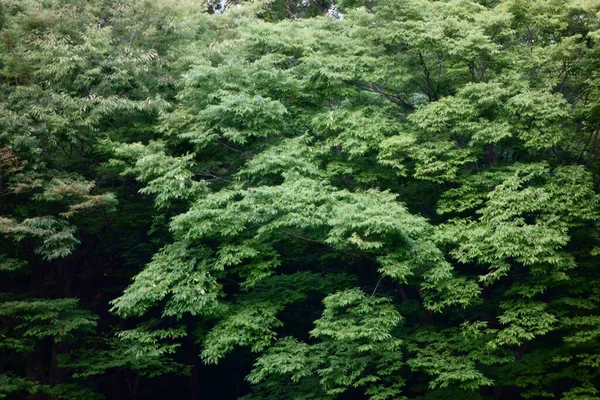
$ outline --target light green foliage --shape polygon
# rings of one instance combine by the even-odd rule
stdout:
[[[285,308],[304,301],[317,294],[326,293],[336,287],[342,287],[350,282],[350,278],[341,274],[321,275],[305,271],[287,275],[281,275],[266,277],[254,286],[248,287],[243,294],[238,296],[239,301],[234,304],[226,315],[206,337],[202,354],[204,360],[211,363],[217,362],[236,347],[241,346],[249,346],[253,352],[259,352],[267,348],[277,337],[275,329],[282,326],[282,322],[277,317]]]
[[[245,305],[234,311],[232,315],[227,317],[216,326],[207,336],[205,340],[205,348],[202,353],[202,357],[206,362],[215,363],[227,353],[237,346],[249,346],[253,352],[259,352],[268,347],[275,337],[274,328],[281,327],[282,323],[276,317],[277,313],[281,311],[281,307],[268,303],[253,303]]]
[[[14,321],[13,334],[19,337],[35,339],[52,338],[56,341],[60,341],[74,334],[75,331],[90,330],[95,326],[95,316],[87,311],[79,309],[76,299],[58,299],[56,300],[49,300],[4,302],[0,304],[0,316],[7,319]]]
[[[324,299],[325,309],[321,318],[315,321],[315,327],[309,334],[321,340],[324,353],[322,365],[317,371],[324,389],[330,394],[342,393],[349,387],[365,387],[365,393],[373,400],[380,399],[397,398],[404,383],[403,379],[398,373],[402,366],[401,342],[392,335],[393,329],[401,322],[401,316],[387,300],[370,296],[355,289],[335,293]]]
[[[41,243],[36,249],[36,253],[41,255],[47,260],[68,256],[73,250],[78,241],[74,236],[75,228],[66,221],[57,219],[53,217],[35,217],[26,219],[19,223],[7,218],[0,218],[0,233],[13,236],[14,240],[20,241],[29,236],[39,239]]]
[[[424,372],[434,378],[429,383],[429,389],[456,387],[467,390],[492,385],[494,382],[488,378],[477,368],[476,363],[490,364],[505,363],[511,360],[496,357],[487,349],[481,339],[466,336],[453,329],[447,329],[440,333],[424,328],[421,332],[417,332],[411,342],[407,347],[409,351],[414,352],[415,356],[406,362],[412,369]]]
[[[7,398],[11,394],[21,392],[26,392],[30,394],[34,394],[40,391],[43,386],[35,382],[32,382],[24,378],[16,377],[11,374],[0,374],[0,398]]]
[[[350,387],[365,387],[365,393],[372,399],[396,398],[404,383],[402,378],[396,374],[402,366],[400,347],[402,343],[391,334],[401,320],[399,313],[386,300],[366,295],[358,289],[343,291],[327,296],[324,300],[325,309],[321,318],[315,321],[315,328],[310,332],[311,336],[319,340],[317,344],[309,345],[288,337],[279,340],[256,361],[255,368],[248,378],[251,383],[266,381],[268,386],[275,385],[274,378],[278,376],[289,377],[293,383],[301,382],[311,376],[318,376],[323,390],[330,395],[341,394]],[[377,375],[367,372],[377,370]]]
[[[22,354],[38,354],[52,341],[53,359],[84,382],[122,372],[133,399],[140,378],[192,372],[180,362],[188,352],[206,364],[235,363],[253,386],[246,399],[367,399],[597,398],[600,359],[598,195],[600,116],[600,2],[572,0],[401,0],[297,2],[282,1],[207,2],[126,0],[0,1],[0,196],[10,200],[0,207],[0,270],[8,290],[0,295],[0,349],[12,359]],[[127,288],[111,287],[112,311],[118,318],[115,337],[90,337],[96,318],[79,306],[70,283],[58,284],[63,277],[82,275],[88,252],[109,270],[127,266],[118,280],[134,275]],[[43,392],[55,398],[88,398],[86,386],[20,368],[20,374],[0,374],[6,393]],[[132,225],[144,234],[109,240],[115,230]],[[19,279],[40,272],[46,275],[25,285]],[[96,298],[88,294],[86,308],[105,296],[100,289]]]
[[[478,219],[454,219],[443,230],[444,239],[459,244],[452,254],[459,261],[465,263],[474,261],[490,266],[489,273],[478,278],[488,285],[509,273],[509,263],[513,261],[528,267],[533,275],[541,275],[542,282],[565,279],[565,271],[573,267],[573,258],[560,251],[569,241],[569,228],[580,225],[586,220],[593,220],[597,218],[596,206],[597,198],[592,189],[590,176],[580,167],[562,167],[552,172],[547,165],[539,164],[516,165],[503,171],[489,172],[483,177],[474,176],[461,188],[448,191],[441,205],[442,212],[463,211],[477,207]],[[488,186],[486,197],[471,197],[476,188],[484,190],[482,177],[486,183],[497,182],[495,186]],[[452,205],[451,199],[458,199],[457,206]]]
[[[158,302],[169,296],[162,312],[163,316],[175,316],[182,317],[185,312],[194,315],[209,315],[220,312],[222,307],[217,301],[220,294],[220,286],[211,274],[208,264],[209,253],[200,249],[191,250],[182,243],[177,243],[166,247],[163,251],[155,256],[150,266],[136,277],[135,281],[128,289],[123,296],[115,300],[113,309],[124,315],[141,315]]]
[[[249,376],[248,379],[251,383],[258,383],[274,376],[288,376],[293,383],[297,383],[304,378],[312,375],[321,361],[315,347],[298,341],[290,337],[286,337],[277,341],[265,354],[261,355],[256,362],[256,367]]]
[[[93,376],[106,374],[108,371],[125,368],[135,371],[142,376],[154,377],[166,374],[189,374],[189,367],[171,360],[167,356],[175,353],[180,344],[175,341],[187,335],[183,328],[171,328],[163,329],[157,328],[156,323],[148,323],[135,329],[119,332],[118,338],[111,338],[100,343],[93,343],[95,348],[78,350],[62,355],[58,360],[61,367],[74,369],[74,378],[85,378]]]
[[[268,22],[251,14],[257,10],[249,6],[215,16],[214,23],[227,23],[221,37],[200,53],[182,78],[174,107],[162,116],[162,141],[113,148],[117,158],[129,153],[128,171],[147,184],[142,193],[155,195],[157,206],[177,211],[169,225],[175,240],[163,249],[113,305],[120,315],[140,315],[159,305],[164,316],[209,315],[218,319],[201,328],[202,359],[213,364],[241,345],[259,354],[248,380],[257,386],[250,398],[277,398],[286,389],[299,398],[324,398],[356,389],[370,398],[401,398],[403,382],[411,377],[429,385],[432,399],[455,386],[465,393],[502,382],[501,366],[517,364],[545,338],[586,326],[584,333],[565,336],[565,343],[589,343],[596,334],[593,306],[579,308],[582,314],[570,318],[563,307],[576,307],[578,299],[559,296],[581,272],[581,253],[592,249],[587,242],[575,251],[574,231],[591,232],[599,214],[595,185],[595,107],[590,97],[597,86],[582,75],[594,76],[595,41],[586,35],[597,30],[596,7],[581,8],[577,2],[552,2],[388,1],[382,0],[358,6],[343,1],[333,16]],[[312,292],[300,281],[288,286],[287,278],[309,271],[327,278],[340,271],[354,276],[358,284],[328,285]],[[290,321],[288,313],[316,297],[323,299],[324,314],[303,313],[301,328]],[[397,327],[402,318],[395,306],[405,305],[410,292],[421,316],[406,315],[407,332]],[[181,298],[179,312],[172,313],[173,303],[185,289],[202,288],[201,296]],[[565,393],[566,398],[586,389],[587,381]],[[580,355],[591,366],[594,359],[587,350]],[[548,378],[543,385],[556,385],[559,379]],[[197,282],[186,279],[200,272]],[[281,284],[274,295],[272,282]]]

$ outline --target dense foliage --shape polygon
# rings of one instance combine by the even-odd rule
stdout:
[[[600,275],[596,270],[600,249],[599,221],[600,213],[600,2],[596,0],[353,0],[326,1],[62,0],[0,0],[0,399],[161,399],[167,396],[195,399],[563,399],[600,399]]]

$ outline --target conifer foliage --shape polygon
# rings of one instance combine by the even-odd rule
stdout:
[[[600,274],[595,270],[600,250],[599,236],[600,2],[593,0],[397,0],[297,2],[286,0],[233,2],[72,0],[0,1],[0,259],[0,397],[43,399],[150,399],[176,393],[183,398],[304,399],[600,399]]]

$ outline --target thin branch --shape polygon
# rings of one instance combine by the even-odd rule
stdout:
[[[434,91],[431,82],[431,78],[429,70],[426,64],[422,53],[419,50],[419,53],[418,53],[421,66],[422,66],[426,81],[427,86],[427,90],[428,89],[426,93],[429,98],[430,101],[435,101],[438,99],[437,95]]]
[[[214,178],[216,180],[227,182],[229,183],[233,183],[234,181],[223,178],[215,175],[209,172],[205,171],[203,171],[199,172],[200,175],[207,176]]]
[[[375,295],[380,284],[383,279],[383,277],[381,277],[378,281],[371,295],[371,297],[375,297],[373,296]]]
[[[235,152],[243,154],[244,152],[238,149],[232,147],[221,141],[219,143],[224,147]]]
[[[414,106],[405,100],[397,96],[392,95],[386,92],[379,87],[375,84],[366,82],[354,82],[352,83],[362,90],[378,94],[383,97],[387,100],[391,102],[404,108],[409,111],[414,111]]]
[[[600,122],[598,122],[594,128],[592,135],[593,135],[593,138],[587,162],[585,163],[586,168],[589,167],[594,160],[594,156],[596,152],[597,147],[598,137],[600,133]]]
[[[298,235],[288,231],[280,231],[284,234],[290,236],[306,241],[314,243],[317,243],[321,245],[329,247],[330,246],[326,243],[308,238]]]

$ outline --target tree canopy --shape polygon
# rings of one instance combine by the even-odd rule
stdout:
[[[161,399],[165,398],[271,400],[277,399],[464,400],[519,399],[600,400],[600,274],[596,269],[600,254],[600,41],[600,2],[596,0],[239,0],[0,0],[0,399]]]

